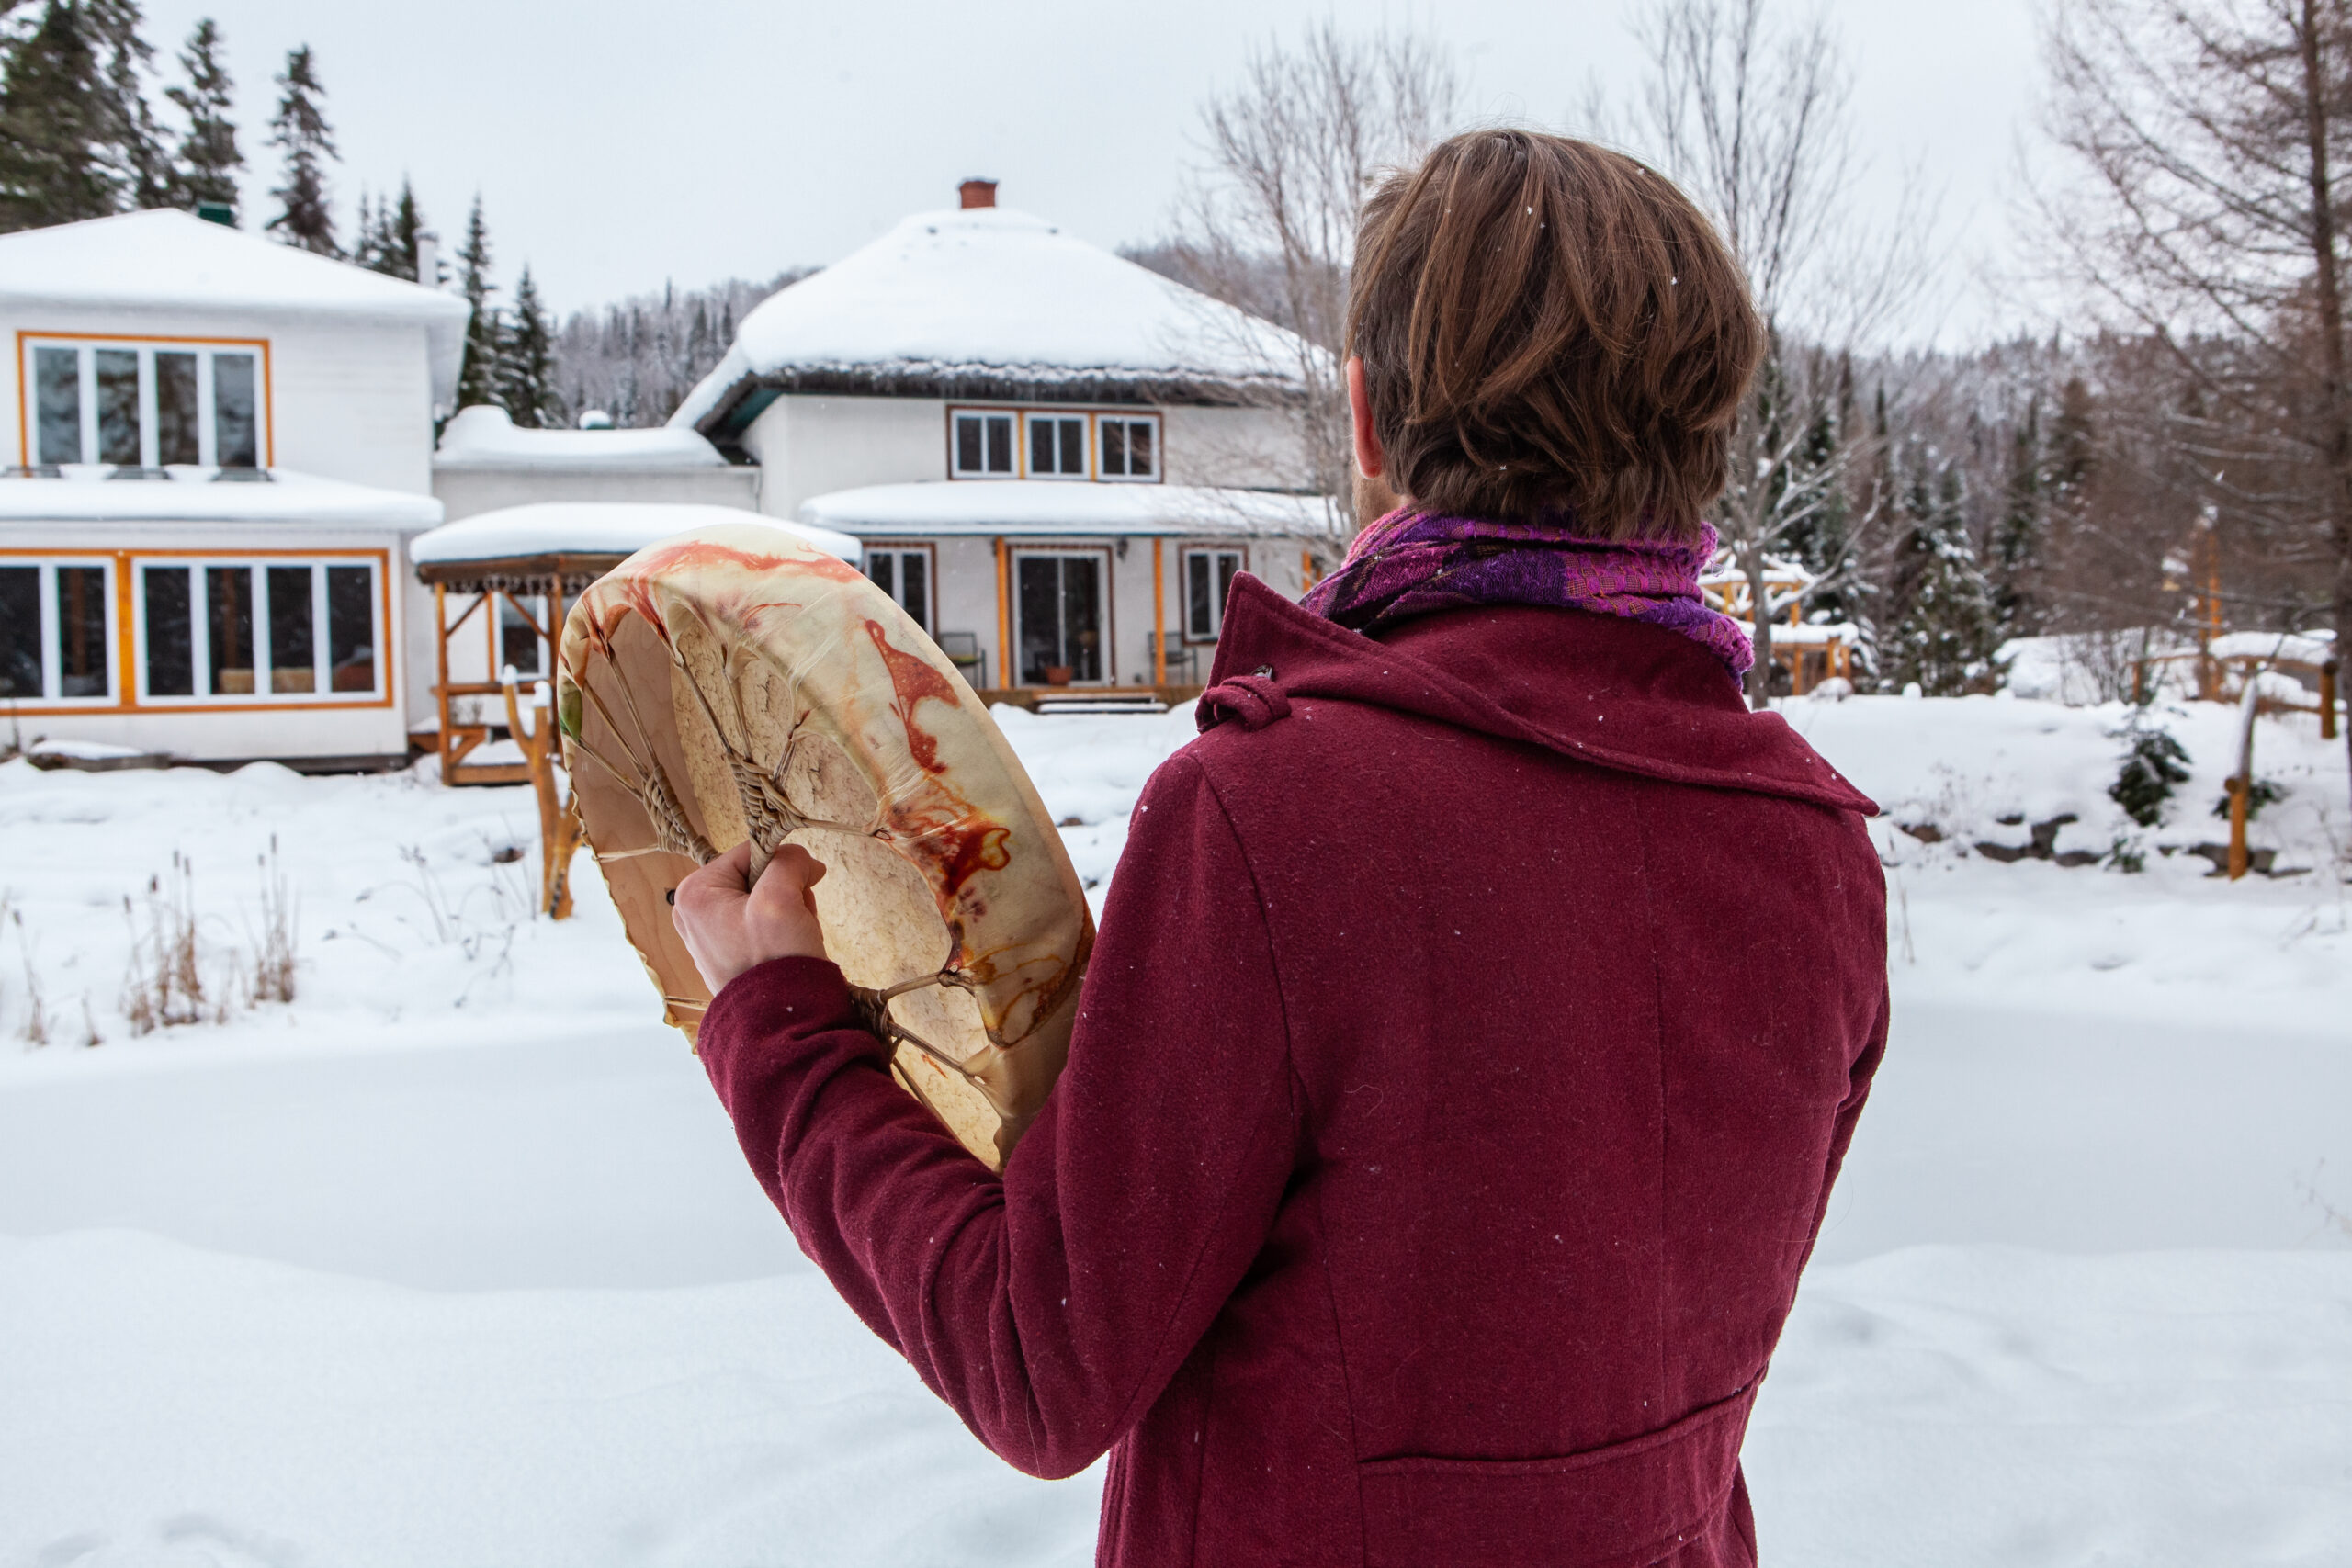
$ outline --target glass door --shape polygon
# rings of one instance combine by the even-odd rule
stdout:
[[[1016,558],[1017,645],[1020,656],[1019,683],[1031,686],[1102,682],[1105,678],[1103,663],[1105,606],[1102,557],[1091,553],[1023,555]]]

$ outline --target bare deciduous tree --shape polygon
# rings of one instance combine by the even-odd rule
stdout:
[[[1426,36],[1404,30],[1351,35],[1329,19],[1310,26],[1294,47],[1271,42],[1251,53],[1238,84],[1208,98],[1200,110],[1204,164],[1190,177],[1176,217],[1174,238],[1148,259],[1193,287],[1291,330],[1290,364],[1268,367],[1263,381],[1290,383],[1286,400],[1296,415],[1295,488],[1324,499],[1329,552],[1343,550],[1357,524],[1351,502],[1352,449],[1340,357],[1356,222],[1363,200],[1385,171],[1411,164],[1449,130],[1457,114],[1462,88],[1449,52]]]
[[[2081,180],[2038,193],[2037,207],[2066,270],[2128,328],[2163,346],[2211,410],[2194,424],[2215,456],[2212,501],[2250,510],[2273,525],[2296,513],[2327,575],[2339,648],[2352,637],[2352,388],[2347,388],[2341,170],[2352,150],[2352,17],[2344,0],[2065,0],[2052,13],[2045,39],[2053,85],[2048,129]],[[2305,482],[2281,483],[2296,468]]]
[[[1873,434],[1840,412],[1840,390],[1850,355],[1871,344],[1915,299],[1928,276],[1934,226],[1928,192],[1915,175],[1882,224],[1866,221],[1853,194],[1863,168],[1849,125],[1849,76],[1826,21],[1782,24],[1768,0],[1656,0],[1633,24],[1649,56],[1650,77],[1626,139],[1657,163],[1713,215],[1747,274],[1767,330],[1766,358],[1736,423],[1718,530],[1749,582],[1758,655],[1749,692],[1759,703],[1770,691],[1773,620],[1793,602],[1766,587],[1767,557],[1841,505],[1855,508],[1845,526],[1865,534],[1887,501],[1868,483]],[[1848,585],[1845,572],[1833,569],[1799,598]]]

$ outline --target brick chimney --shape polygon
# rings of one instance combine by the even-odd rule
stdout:
[[[960,205],[963,209],[990,209],[995,207],[997,182],[990,179],[975,178],[963,181],[959,186]]]

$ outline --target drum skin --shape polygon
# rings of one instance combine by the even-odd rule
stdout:
[[[1081,888],[1056,830],[1024,771],[960,673],[899,606],[855,569],[778,529],[750,524],[703,527],[641,549],[589,588],[566,618],[558,682],[558,715],[581,822],[633,943],[662,994],[667,1020],[692,1037],[711,998],[674,928],[667,896],[698,865],[750,838],[755,871],[786,841],[801,845],[827,867],[813,894],[828,943],[874,1029],[892,1045],[892,1074],[977,1156],[999,1170],[1062,1068],[1093,931]]]

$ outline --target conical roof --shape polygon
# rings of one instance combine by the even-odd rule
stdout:
[[[689,395],[672,420],[723,439],[740,430],[746,396],[760,388],[884,395],[1231,402],[1249,393],[1294,388],[1304,346],[1291,333],[1094,246],[1042,219],[1007,208],[917,213],[825,270],[777,292],[746,316],[726,357]]]

